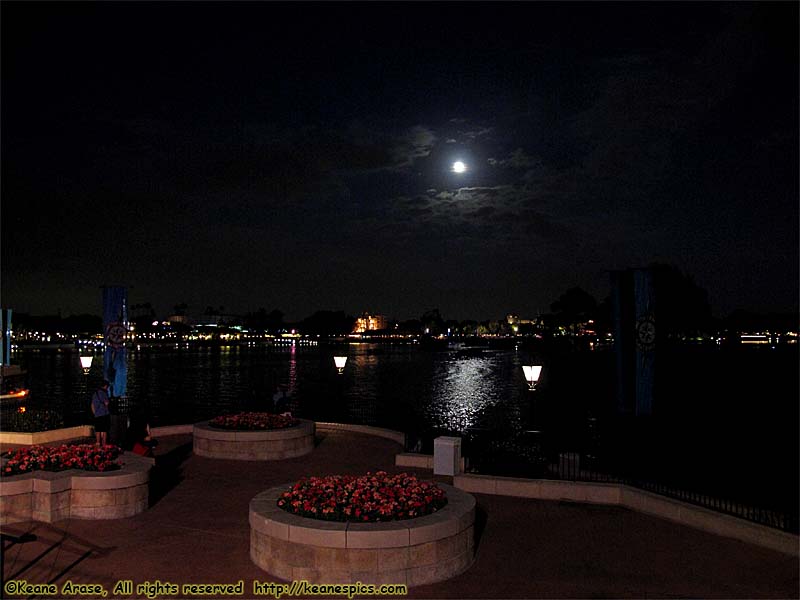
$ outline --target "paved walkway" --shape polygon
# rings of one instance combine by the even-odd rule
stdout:
[[[467,572],[449,581],[410,589],[409,598],[798,598],[798,559],[746,543],[709,534],[625,509],[492,496],[477,494],[479,535],[476,562]],[[100,582],[110,590],[118,580],[184,583],[245,583],[245,598],[252,598],[252,582],[276,580],[249,561],[248,505],[251,498],[268,487],[293,481],[305,475],[411,470],[394,467],[394,456],[401,447],[385,439],[345,432],[322,432],[317,449],[309,456],[278,462],[243,462],[207,459],[191,454],[191,436],[163,437],[152,483],[151,509],[132,518],[108,521],[65,520],[53,524],[25,523],[3,527],[5,534],[34,533],[36,541],[7,548],[2,572],[5,579],[26,579],[29,583]],[[431,471],[417,470],[418,475],[430,479]]]

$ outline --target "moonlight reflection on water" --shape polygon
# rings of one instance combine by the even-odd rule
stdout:
[[[479,415],[497,404],[502,399],[498,392],[498,385],[494,371],[496,359],[490,358],[447,359],[437,365],[438,374],[434,379],[434,392],[427,412],[429,419],[443,429],[454,431],[465,431],[474,427],[478,424]]]

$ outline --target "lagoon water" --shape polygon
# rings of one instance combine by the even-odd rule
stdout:
[[[476,428],[516,432],[538,427],[544,418],[570,424],[579,432],[589,416],[603,417],[614,411],[614,357],[612,351],[539,353],[544,365],[539,391],[528,392],[520,366],[532,361],[529,352],[509,346],[487,347],[477,354],[427,350],[416,345],[354,344],[338,346],[297,344],[281,346],[153,346],[130,350],[128,357],[128,399],[118,412],[146,409],[154,425],[192,423],[225,412],[244,410],[271,410],[274,387],[279,383],[289,387],[289,409],[300,417],[387,427],[410,432],[448,432],[459,434]],[[796,450],[798,403],[797,346],[778,348],[685,348],[658,356],[656,409],[684,432],[718,442],[727,438],[758,453]],[[98,354],[88,376],[81,372],[77,351],[22,349],[12,359],[28,371],[31,407],[46,406],[62,414],[67,425],[89,422],[88,399],[102,378],[102,360]],[[337,374],[332,356],[345,353],[349,358],[343,374]]]
[[[501,424],[524,428],[529,397],[520,366],[526,357],[512,349],[486,348],[476,357],[461,357],[453,351],[425,351],[414,345],[354,344],[347,347],[294,345],[278,346],[154,346],[128,352],[128,400],[121,413],[138,407],[150,413],[154,426],[196,422],[224,412],[243,410],[271,410],[273,389],[279,383],[288,387],[290,411],[302,417],[406,429],[433,428],[460,433],[472,427],[491,427]],[[32,404],[61,409],[68,425],[88,421],[88,398],[102,379],[102,359],[97,355],[89,375],[82,375],[76,351],[22,350],[14,358],[27,370]],[[343,374],[337,374],[332,356],[346,352],[348,361]]]

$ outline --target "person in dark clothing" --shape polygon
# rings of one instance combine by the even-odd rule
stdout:
[[[278,385],[274,394],[273,395],[273,412],[276,414],[281,414],[287,411],[288,401],[287,390],[284,385]]]
[[[149,420],[145,414],[138,413],[131,416],[128,429],[126,435],[126,444],[132,452],[145,456],[153,457],[153,450],[158,443],[151,435]]]
[[[97,445],[103,445],[107,444],[107,437],[110,426],[110,413],[109,406],[110,400],[108,394],[109,382],[104,380],[101,385],[94,393],[91,400],[91,410],[94,417],[94,428]]]

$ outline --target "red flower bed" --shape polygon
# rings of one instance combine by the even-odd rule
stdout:
[[[282,429],[297,425],[299,420],[289,416],[262,412],[244,412],[242,413],[218,416],[210,420],[208,424],[213,427],[222,429],[237,430],[267,430]]]
[[[2,466],[2,475],[7,476],[25,473],[37,470],[52,471],[61,471],[69,469],[80,469],[90,471],[107,471],[119,469],[121,465],[115,461],[123,451],[118,446],[112,445],[99,446],[92,444],[64,445],[55,447],[35,446],[10,451],[4,454],[8,459]]]
[[[374,474],[359,476],[340,475],[302,479],[279,497],[277,505],[286,511],[301,516],[324,520],[341,521],[374,522],[409,519],[433,513],[446,505],[447,501],[444,491],[431,482],[419,481],[415,476],[404,473],[391,476],[380,470]]]

